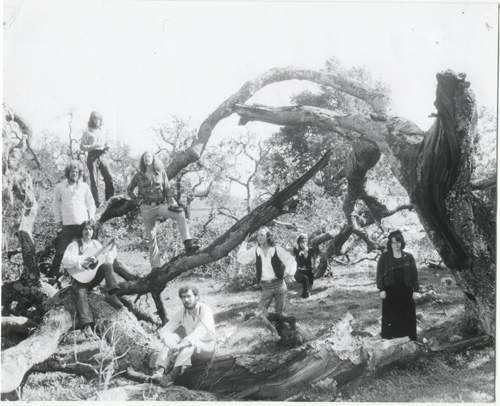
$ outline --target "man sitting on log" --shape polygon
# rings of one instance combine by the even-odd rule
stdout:
[[[191,359],[201,361],[208,361],[214,356],[216,344],[215,325],[212,311],[209,306],[199,301],[199,293],[196,287],[187,286],[179,288],[179,296],[184,307],[174,314],[167,324],[160,329],[159,333],[163,346],[155,362],[156,372],[152,379],[159,379],[162,386],[169,386],[191,365]],[[164,376],[169,364],[171,356],[177,353],[173,369],[170,373]]]
[[[97,286],[105,279],[106,285],[106,289],[105,296],[107,301],[116,308],[120,308],[123,306],[116,296],[118,289],[118,283],[113,268],[113,262],[117,255],[116,248],[113,241],[104,246],[95,239],[95,222],[89,220],[83,222],[80,226],[76,240],[69,244],[64,254],[62,261],[63,266],[73,278],[73,282],[72,286],[75,292],[78,323],[87,338],[96,339],[97,337],[93,329],[94,325],[94,321],[88,298],[88,291]]]

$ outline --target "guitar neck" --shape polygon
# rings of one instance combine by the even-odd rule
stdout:
[[[93,254],[94,257],[97,257],[107,250],[114,244],[114,240],[111,240],[105,245],[101,247],[98,251]]]

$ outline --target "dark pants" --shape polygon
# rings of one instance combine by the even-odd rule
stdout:
[[[107,200],[115,194],[115,189],[113,177],[107,156],[104,150],[95,150],[88,153],[87,163],[90,179],[90,186],[96,207],[99,207],[100,204],[97,183],[99,170],[104,178],[105,186],[105,200]]]
[[[49,276],[56,277],[59,275],[61,263],[66,249],[69,244],[78,236],[78,231],[81,225],[63,225],[62,229],[58,237],[55,256],[54,256],[51,267],[49,272]]]
[[[303,294],[309,293],[314,281],[314,277],[313,272],[312,270],[302,269],[298,269],[294,276],[294,277],[297,282],[302,284],[303,288]]]
[[[94,324],[92,313],[88,299],[88,292],[93,288],[97,286],[105,279],[106,285],[106,291],[116,287],[118,283],[114,273],[112,264],[106,263],[98,268],[96,275],[92,281],[88,283],[81,283],[74,279],[72,286],[74,290],[76,298],[76,302],[78,321],[80,327],[83,327],[88,324]]]

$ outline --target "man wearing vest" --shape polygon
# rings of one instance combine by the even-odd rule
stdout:
[[[113,268],[113,263],[117,254],[115,246],[103,253],[102,265],[98,267],[94,277],[89,282],[85,283],[79,282],[77,278],[78,273],[93,272],[88,266],[98,261],[94,255],[102,248],[102,244],[95,239],[95,221],[86,220],[80,225],[76,240],[69,244],[62,259],[62,264],[65,269],[72,270],[71,275],[75,274],[72,286],[75,292],[78,324],[87,338],[93,339],[97,338],[93,329],[94,325],[94,321],[88,298],[88,292],[93,288],[99,285],[104,278],[106,285],[105,295],[106,299],[113,307],[118,308],[123,306],[120,301],[116,296],[118,289],[118,283]]]
[[[291,278],[295,273],[296,269],[296,262],[293,256],[288,253],[284,248],[275,245],[273,237],[270,231],[267,227],[261,227],[257,232],[256,237],[258,245],[247,250],[248,235],[241,246],[237,254],[237,261],[243,264],[256,263],[257,283],[262,286],[262,294],[258,308],[258,313],[266,313],[273,299],[275,299],[275,311],[278,315],[283,313],[285,293],[287,289],[284,279],[285,275]]]

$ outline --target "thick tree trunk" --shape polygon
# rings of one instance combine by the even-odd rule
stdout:
[[[27,339],[16,346],[2,352],[2,393],[7,393],[13,391],[20,385],[28,371],[47,360],[55,353],[61,341],[67,333],[75,327],[76,300],[72,288],[65,288],[50,300],[47,306],[48,310],[45,314],[42,322]],[[90,292],[89,297],[98,328],[102,335],[114,349],[117,360],[117,368],[121,370],[131,367],[138,371],[149,372],[151,359],[159,350],[161,345],[157,338],[148,334],[134,316],[124,307],[118,310],[107,304],[103,296]]]

